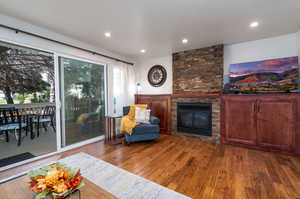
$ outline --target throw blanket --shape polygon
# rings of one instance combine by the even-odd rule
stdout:
[[[135,122],[134,117],[135,119],[135,109],[136,107],[141,108],[147,108],[147,104],[135,104],[130,106],[130,110],[128,114],[128,115],[122,117],[120,128],[120,130],[122,133],[124,132],[129,134],[130,136],[132,133],[132,129],[138,125],[140,123]]]

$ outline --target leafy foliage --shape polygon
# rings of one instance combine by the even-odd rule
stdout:
[[[43,199],[51,192],[47,190],[46,190],[42,192],[41,192],[37,194],[36,193],[35,199]]]
[[[52,56],[41,54],[28,50],[28,51],[21,49],[15,48],[11,48],[0,46],[0,90],[5,94],[6,100],[9,105],[14,103],[12,96],[13,93],[30,94],[28,93],[42,92],[46,90],[49,90],[50,84],[43,80],[42,73],[46,73],[50,75],[49,76],[50,82],[54,82],[54,61]]]

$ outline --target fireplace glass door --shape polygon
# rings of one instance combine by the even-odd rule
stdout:
[[[211,136],[212,122],[212,105],[208,103],[178,103],[177,106],[177,129],[182,132],[196,134],[208,136]]]

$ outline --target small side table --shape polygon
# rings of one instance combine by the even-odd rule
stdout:
[[[120,139],[118,139],[116,131],[116,119],[122,118],[122,116],[118,115],[109,115],[105,117],[105,144],[118,144],[122,143],[122,140]]]

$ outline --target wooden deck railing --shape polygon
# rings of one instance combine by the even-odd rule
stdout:
[[[43,108],[47,106],[55,106],[55,103],[33,103],[31,104],[4,104],[0,105],[0,108],[14,108],[18,109],[19,113],[34,114],[42,113]]]

